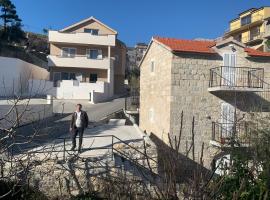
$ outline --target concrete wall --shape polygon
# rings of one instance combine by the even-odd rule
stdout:
[[[97,103],[105,100],[111,98],[113,94],[110,91],[110,86],[111,84],[103,82],[89,83],[80,83],[76,81],[68,80],[64,80],[60,82],[59,83],[58,87],[54,87],[54,86],[53,82],[49,81],[35,80],[30,80],[29,83],[31,90],[31,91],[28,92],[33,96],[38,96],[51,95],[56,98],[59,99],[81,99],[90,100],[90,96],[92,99],[92,103]]]
[[[166,49],[162,46],[153,42],[141,66],[140,87],[140,128],[147,131],[149,133],[151,132],[155,134],[160,138],[168,142],[167,136],[170,130],[170,116],[171,88],[171,76],[172,56],[171,52]],[[151,61],[154,61],[155,65],[154,72],[151,72]],[[153,114],[153,120],[150,120],[151,111]]]
[[[0,76],[0,96],[11,96],[15,93],[17,94],[24,93],[28,91],[28,81],[29,79],[33,79],[48,80],[49,78],[49,72],[45,69],[35,65],[26,62],[19,59],[13,58],[4,57],[0,57],[0,69],[1,67]]]
[[[111,34],[115,34],[114,32],[103,25],[93,20],[91,20],[89,21],[74,27],[64,32],[75,33],[85,32],[84,31],[85,28],[90,29],[97,29],[99,30],[99,34],[102,35]]]

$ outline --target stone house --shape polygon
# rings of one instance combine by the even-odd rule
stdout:
[[[270,53],[268,53],[248,48],[243,44],[231,38],[218,41],[208,41],[186,40],[168,38],[154,37],[151,41],[148,49],[140,65],[141,72],[140,83],[140,128],[148,133],[152,133],[168,144],[169,142],[169,136],[179,135],[181,115],[183,110],[183,128],[180,148],[183,153],[192,144],[192,137],[191,133],[193,116],[194,118],[194,134],[195,158],[199,158],[203,142],[204,144],[204,163],[207,168],[211,168],[212,164],[216,162],[224,154],[223,147],[229,147],[233,137],[240,144],[234,145],[241,147],[245,146],[246,123],[256,114],[267,114],[269,110],[268,100],[270,76]]]

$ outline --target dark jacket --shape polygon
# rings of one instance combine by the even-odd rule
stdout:
[[[81,118],[82,128],[87,128],[88,126],[88,122],[89,122],[87,113],[85,111],[81,111]],[[71,129],[72,127],[73,131],[76,127],[76,124],[77,114],[75,111],[72,115],[70,126]]]

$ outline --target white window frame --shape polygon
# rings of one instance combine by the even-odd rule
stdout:
[[[88,59],[101,60],[103,59],[103,53],[102,49],[96,49],[90,48],[92,49],[86,49],[86,56]],[[90,51],[92,50],[97,50],[98,51],[98,55],[97,58],[91,58],[90,55]]]
[[[99,35],[99,29],[90,28],[84,28],[84,33],[87,33],[93,35]],[[91,32],[85,32],[86,29],[89,30],[91,30]],[[94,29],[96,32],[97,30],[97,34],[93,34]]]
[[[77,53],[77,48],[69,47],[62,47],[61,56],[61,57],[68,58],[72,58],[76,57]],[[63,55],[64,49],[68,49],[68,53],[67,57],[63,57],[65,56]],[[70,52],[70,51],[72,49],[76,50],[75,51],[74,57],[70,55],[72,55]]]

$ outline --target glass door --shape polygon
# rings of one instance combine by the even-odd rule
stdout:
[[[236,73],[236,54],[234,53],[226,53],[223,55],[223,59],[222,76],[222,80],[223,86],[235,86],[236,84],[236,78],[237,80]]]

